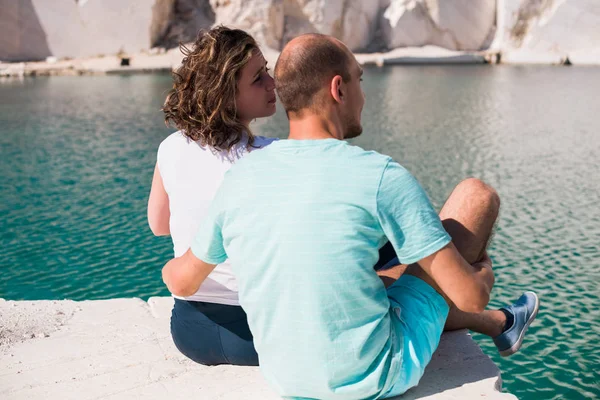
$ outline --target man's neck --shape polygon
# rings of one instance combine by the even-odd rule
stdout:
[[[343,140],[344,136],[341,125],[336,118],[329,118],[319,115],[312,114],[308,115],[305,115],[300,118],[296,117],[291,117],[289,123],[290,130],[288,139],[299,140],[305,140],[334,139]]]

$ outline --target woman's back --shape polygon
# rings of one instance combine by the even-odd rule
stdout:
[[[183,255],[189,248],[194,237],[208,210],[210,204],[222,182],[225,173],[235,161],[248,152],[245,142],[240,142],[229,152],[216,152],[191,140],[178,131],[166,138],[158,148],[157,162],[164,187],[168,195],[170,215],[169,225],[174,247],[174,253],[176,257]],[[238,288],[228,261],[218,265],[194,295],[185,298],[189,300],[202,301],[231,305],[239,305],[237,292]],[[256,136],[252,149],[263,147],[271,143],[275,139]]]

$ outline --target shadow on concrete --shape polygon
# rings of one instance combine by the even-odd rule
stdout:
[[[43,60],[52,55],[47,41],[47,37],[34,6],[31,0],[0,0],[0,44],[0,60],[17,62],[20,61],[36,61]]]
[[[496,379],[495,387],[499,392],[501,388],[500,371],[492,361],[473,342],[465,329],[460,331],[448,332],[443,335],[438,348],[434,354],[431,363],[427,366],[425,374],[416,388],[411,389],[401,396],[390,398],[396,400],[411,400],[423,398],[434,395],[439,395],[445,392],[452,398],[452,390],[469,384],[491,379]],[[490,383],[483,385],[489,391]],[[465,392],[463,391],[455,395],[464,396]]]

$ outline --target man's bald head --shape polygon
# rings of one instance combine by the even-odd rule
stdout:
[[[285,46],[275,66],[275,80],[277,92],[287,113],[297,113],[308,109],[316,111],[323,100],[319,94],[322,89],[328,88],[331,79],[337,75],[341,76],[344,82],[348,82],[351,78],[350,68],[353,57],[349,50],[338,40],[330,36],[319,34],[305,34],[294,39]]]

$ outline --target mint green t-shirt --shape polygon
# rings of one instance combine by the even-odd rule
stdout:
[[[373,268],[378,259],[378,249],[389,239],[402,263],[413,263],[434,253],[449,243],[450,239],[425,193],[413,176],[391,158],[333,139],[319,140],[282,140],[246,156],[229,170],[192,245],[193,254],[207,263],[218,264],[229,258],[239,285],[239,300],[247,314],[262,372],[269,383],[282,397],[324,399],[371,399],[385,394],[397,379],[402,367],[400,354],[402,332],[397,332],[390,322],[389,303],[384,286]]]

